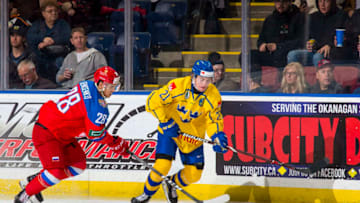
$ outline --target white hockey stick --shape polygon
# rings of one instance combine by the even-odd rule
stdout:
[[[138,161],[144,165],[146,167],[154,172],[162,178],[168,183],[175,188],[180,191],[195,202],[198,203],[222,203],[226,202],[230,200],[230,196],[227,194],[222,195],[218,197],[208,200],[200,200],[196,198],[179,186],[174,182],[170,179],[151,166],[145,161],[140,158],[132,152],[128,150],[127,152]]]

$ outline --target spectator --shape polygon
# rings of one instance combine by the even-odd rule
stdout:
[[[11,20],[9,32],[10,36],[10,42],[9,65],[9,88],[13,88],[22,82],[18,76],[17,71],[17,67],[20,62],[25,59],[28,59],[34,61],[35,59],[35,55],[26,45],[26,38],[25,38],[28,24],[24,24],[23,22],[27,23],[26,22],[26,21],[16,19],[18,20]]]
[[[41,77],[37,74],[36,70],[35,65],[31,60],[26,59],[22,61],[21,61],[18,66],[17,68],[18,74],[21,80],[22,80],[22,84],[20,84],[15,88],[22,89],[54,89],[57,87],[56,84],[49,80]]]
[[[85,27],[87,32],[90,32],[102,30],[110,30],[108,23],[103,23],[107,21],[107,15],[108,15],[115,11],[120,11],[110,6],[114,6],[116,5],[115,0],[111,1],[79,0],[59,0],[57,1],[60,6],[62,11],[64,11],[62,16],[66,21],[70,23],[71,27]],[[107,2],[113,5],[109,6],[103,5]]]
[[[262,75],[261,77],[261,72],[257,71],[254,71],[250,73],[248,79],[249,92],[252,93],[268,93],[271,91],[268,88],[264,87],[261,83]]]
[[[50,1],[42,4],[41,8],[43,19],[37,21],[33,23],[27,34],[27,39],[29,44],[31,48],[35,53],[37,57],[38,73],[43,77],[55,81],[56,72],[61,65],[63,60],[63,57],[67,54],[68,50],[67,46],[69,41],[71,30],[69,24],[63,20],[58,18],[58,8],[56,3]]]
[[[261,65],[255,67],[268,66],[274,66],[280,68],[286,67],[287,62],[287,53],[291,50],[299,48],[301,44],[299,40],[301,31],[297,29],[301,29],[300,23],[298,15],[300,15],[299,10],[295,5],[292,5],[291,0],[275,0],[275,9],[272,14],[267,17],[264,22],[262,28],[257,44],[258,50],[251,50],[251,63]],[[241,65],[241,55],[239,59]]]
[[[311,14],[319,10],[317,9],[315,0],[295,0],[294,3],[298,8],[299,6],[300,12],[304,12],[308,14]]]
[[[306,50],[293,50],[288,53],[288,63],[295,62],[299,62],[306,66],[317,65],[320,60],[324,58],[337,58],[341,59],[342,56],[338,56],[340,51],[340,54],[342,49],[334,49],[334,40],[335,32],[336,28],[344,27],[347,16],[345,12],[337,8],[336,4],[336,0],[316,0],[316,4],[319,11],[316,12],[310,15],[309,32],[309,36],[305,38],[309,40],[306,43]]]
[[[328,60],[324,59],[319,62],[317,69],[316,76],[317,82],[310,90],[311,93],[332,94],[343,93],[343,89],[334,79],[334,73],[333,75],[334,65]]]
[[[40,12],[39,2],[42,0],[25,0],[27,1],[21,0],[10,0],[9,2],[10,12],[9,12],[11,17],[9,18],[14,18],[11,16],[15,15],[19,15],[26,19],[30,20],[32,22],[40,18],[41,17]]]
[[[216,52],[213,52],[209,54],[208,59],[212,65],[214,72],[214,83],[218,90],[221,91],[231,91],[238,90],[239,88],[239,84],[229,78],[228,79],[225,75],[225,68],[224,63],[221,58],[221,56],[220,54]]]
[[[346,28],[344,40],[344,47],[348,47],[349,48],[345,50],[347,51],[342,54],[350,57],[351,60],[352,58],[352,62],[356,63],[355,61],[359,60],[360,52],[360,9],[358,9],[353,12],[353,14],[347,22],[345,28]],[[334,42],[335,44],[336,42],[336,36]]]
[[[308,93],[309,91],[308,85],[306,84],[305,79],[303,66],[300,63],[296,62],[292,62],[285,67],[283,71],[283,75],[281,83],[281,86],[278,92],[285,93],[293,93],[291,94],[298,93]]]
[[[68,54],[65,59],[60,69],[57,74],[56,81],[58,83],[65,88],[71,88],[79,83],[80,81],[92,79],[95,71],[99,68],[107,65],[106,59],[103,54],[94,48],[88,48],[86,44],[87,42],[87,37],[84,28],[80,27],[72,29],[70,41],[75,48],[75,50]]]

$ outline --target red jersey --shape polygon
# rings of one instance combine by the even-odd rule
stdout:
[[[64,143],[69,143],[74,141],[75,137],[81,137],[85,136],[90,140],[106,144],[110,143],[113,139],[111,135],[105,130],[105,125],[108,119],[109,113],[105,99],[96,88],[94,81],[82,81],[63,97],[56,102],[51,100],[47,102],[40,108],[38,122],[39,123],[44,126],[60,141]]]

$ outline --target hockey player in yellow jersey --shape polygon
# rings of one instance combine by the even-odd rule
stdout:
[[[169,177],[171,180],[181,187],[184,187],[196,182],[200,179],[204,165],[203,143],[199,141],[183,136],[178,132],[182,132],[199,137],[204,138],[206,133],[217,144],[213,146],[214,151],[221,153],[226,153],[227,138],[223,131],[223,118],[221,112],[221,96],[219,92],[213,84],[213,79],[214,73],[210,62],[202,60],[197,60],[192,68],[192,75],[172,80],[166,85],[159,89],[152,91],[147,100],[146,110],[159,120],[158,131],[158,138],[156,150],[156,159],[153,167],[164,175],[168,174],[171,167],[172,161],[175,157],[178,148],[184,168]],[[144,203],[149,201],[159,188],[162,183],[168,201],[173,203],[177,202],[177,196],[176,189],[166,182],[157,174],[151,171],[144,185],[144,192],[140,196],[132,198],[131,203]]]

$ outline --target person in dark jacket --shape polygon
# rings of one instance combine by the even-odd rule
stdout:
[[[346,28],[344,42],[344,50],[341,54],[348,57],[345,59],[349,59],[351,63],[355,63],[359,60],[360,56],[360,9],[356,9],[353,14],[346,23],[345,28]]]
[[[26,39],[25,35],[29,25],[24,24],[23,22],[27,22],[22,20],[18,20],[14,23],[10,23],[8,24],[12,26],[9,28],[10,40],[9,65],[9,88],[12,88],[21,82],[20,78],[18,76],[17,71],[17,67],[20,62],[25,59],[29,59],[33,61],[35,61],[35,54],[31,51],[29,47],[26,46]]]
[[[336,7],[336,0],[316,0],[316,4],[319,10],[319,11],[314,13],[310,15],[309,19],[309,26],[308,24],[309,33],[308,37],[305,37],[307,41],[306,44],[306,49],[302,50],[293,50],[288,53],[288,63],[295,62],[299,62],[306,66],[317,65],[320,60],[326,58],[331,58],[331,55],[336,55],[335,51],[340,51],[335,49],[334,42],[335,30],[338,28],[344,28],[347,17],[346,13]]]
[[[262,79],[261,72],[257,71],[253,71],[249,73],[248,80],[249,92],[252,93],[269,93],[271,92],[270,89],[262,85],[261,81]]]
[[[44,19],[39,20],[34,22],[30,28],[27,33],[27,40],[31,48],[35,53],[37,57],[37,63],[38,73],[43,77],[55,81],[55,76],[59,67],[61,66],[64,57],[67,53],[67,47],[69,44],[71,29],[68,23],[62,19],[58,19],[58,6],[55,2],[49,1],[42,4],[41,9]]]
[[[275,9],[272,14],[267,17],[264,22],[262,28],[257,44],[258,50],[251,50],[251,63],[261,65],[255,67],[268,66],[273,66],[281,68],[287,65],[287,58],[286,58],[288,51],[299,48],[297,39],[298,39],[297,33],[302,33],[296,30],[300,27],[296,17],[299,13],[299,9],[294,5],[292,5],[291,0],[275,0]],[[241,55],[239,59],[241,61]]]
[[[18,89],[53,89],[57,88],[57,85],[53,82],[47,79],[43,78],[39,76],[38,75],[36,71],[35,64],[30,60],[26,59],[22,61],[18,65],[17,69],[19,77],[22,81],[22,83],[17,85],[15,88]]]
[[[326,59],[323,59],[319,61],[317,68],[316,77],[317,81],[315,85],[310,89],[310,93],[329,94],[334,94],[343,93],[343,88],[334,80],[334,76],[333,69],[334,71],[334,66],[330,61]]]

